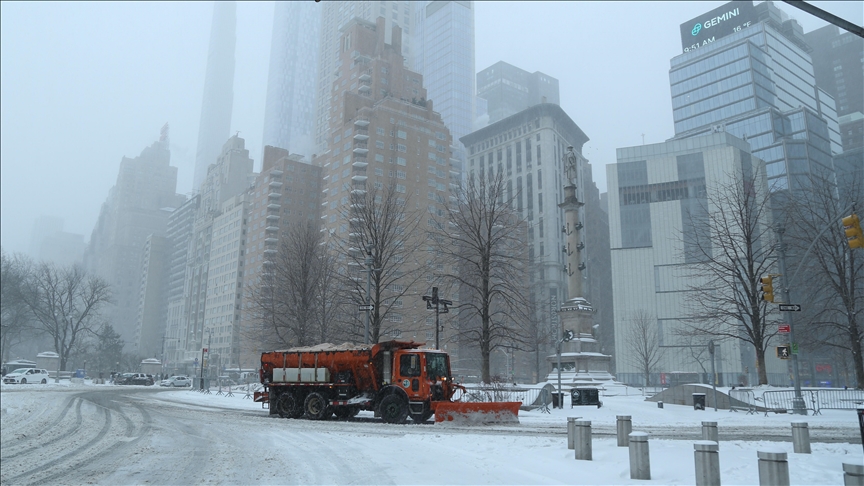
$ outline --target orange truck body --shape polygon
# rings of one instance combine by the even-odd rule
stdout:
[[[452,382],[449,357],[444,351],[420,349],[421,343],[396,341],[390,341],[369,345],[322,345],[261,353],[260,379],[265,391],[256,393],[255,400],[268,404],[270,413],[289,418],[304,417],[315,420],[327,419],[334,415],[339,418],[348,418],[363,410],[371,410],[387,422],[402,423],[409,416],[416,422],[423,422],[429,419],[441,403],[450,403],[456,389],[462,387]]]

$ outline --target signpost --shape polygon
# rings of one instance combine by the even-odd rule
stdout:
[[[374,304],[365,304],[363,305],[359,305],[359,311],[370,311],[374,310]]]
[[[782,311],[791,312],[800,312],[801,310],[801,305],[797,304],[779,304],[779,309],[782,313]]]

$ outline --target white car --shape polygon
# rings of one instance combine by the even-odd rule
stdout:
[[[172,376],[166,380],[162,380],[160,384],[161,386],[182,387],[187,387],[191,386],[191,379],[185,376],[178,375],[176,376]]]
[[[47,371],[43,369],[31,368],[22,368],[9,373],[3,377],[3,383],[10,384],[16,384],[39,383],[44,384],[48,383],[49,375]]]

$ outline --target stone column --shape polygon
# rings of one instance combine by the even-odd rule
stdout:
[[[650,469],[650,459],[648,439],[648,434],[644,432],[631,432],[629,435],[629,447],[630,475],[631,479],[651,480]]]
[[[791,423],[792,427],[792,433],[793,449],[794,453],[804,453],[809,454],[811,452],[808,423],[801,421],[796,421]]]
[[[629,435],[632,431],[632,427],[631,416],[627,415],[617,415],[617,447],[629,447]]]
[[[575,459],[580,460],[592,460],[592,438],[591,421],[577,420],[574,423],[574,437]]]
[[[790,486],[790,479],[786,452],[777,449],[768,451],[757,451],[758,461],[759,480],[760,486]]]
[[[695,482],[696,486],[719,486],[720,484],[719,446],[715,441],[704,440],[695,442],[694,447],[695,471]]]

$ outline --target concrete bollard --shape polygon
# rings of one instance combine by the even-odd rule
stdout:
[[[720,484],[719,445],[714,441],[705,440],[694,442],[695,480],[696,486],[719,486]]]
[[[617,415],[617,447],[629,447],[629,435],[632,431],[631,415]]]
[[[787,453],[779,449],[767,451],[757,451],[758,461],[759,480],[760,486],[790,486],[790,479],[787,458]]]
[[[648,433],[642,432],[631,432],[629,435],[629,447],[630,475],[631,479],[651,480],[650,469],[650,459],[648,439]]]
[[[592,460],[592,440],[591,421],[577,420],[574,423],[574,439],[575,459],[580,460]]]
[[[792,433],[793,449],[794,453],[804,453],[809,454],[811,452],[808,423],[801,421],[796,421],[791,423],[792,427]]]
[[[711,441],[716,442],[719,450],[719,439],[718,433],[717,422],[713,421],[702,421],[702,439],[705,441]]]
[[[568,449],[573,450],[575,446],[575,421],[580,417],[568,417],[567,420]]]
[[[842,466],[844,473],[844,486],[864,486],[864,463],[860,462],[858,463],[843,463]]]

